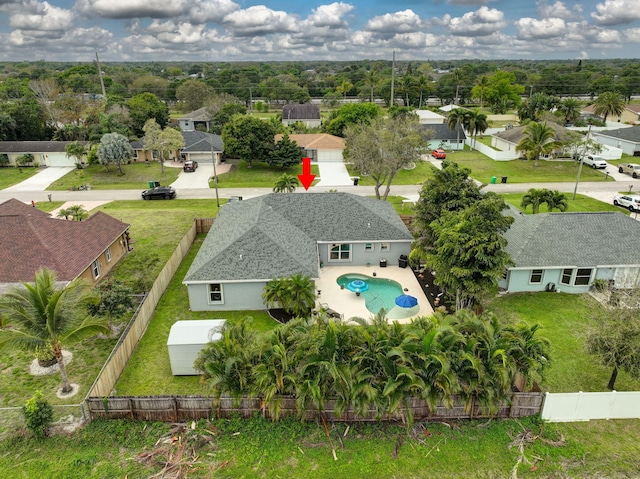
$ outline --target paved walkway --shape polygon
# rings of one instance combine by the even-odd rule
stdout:
[[[351,186],[353,185],[353,179],[349,174],[343,161],[326,161],[324,162],[317,162],[319,170],[320,181],[313,187],[328,187]]]

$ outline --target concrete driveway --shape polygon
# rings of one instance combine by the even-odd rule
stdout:
[[[36,175],[17,184],[3,190],[6,192],[18,192],[43,191],[51,184],[76,168],[74,167],[49,167],[41,169]]]
[[[213,163],[208,162],[206,163],[199,163],[198,168],[193,172],[186,172],[182,171],[176,181],[171,184],[178,192],[179,195],[181,189],[205,189],[209,188],[209,179],[214,177]],[[230,168],[230,165],[226,163],[216,165],[216,174],[219,175],[228,172]],[[166,162],[165,166],[182,168],[182,163],[172,164],[167,164]]]

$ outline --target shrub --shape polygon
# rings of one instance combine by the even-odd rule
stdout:
[[[26,426],[29,430],[33,432],[35,436],[42,438],[46,436],[50,425],[53,419],[53,410],[51,406],[44,398],[44,397],[40,391],[38,391],[29,399],[28,399],[22,409],[23,414],[25,418]]]

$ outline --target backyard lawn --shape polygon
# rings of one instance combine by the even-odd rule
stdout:
[[[33,176],[41,170],[39,168],[25,167],[20,168],[14,167],[2,167],[0,170],[0,190],[4,189],[19,183]]]

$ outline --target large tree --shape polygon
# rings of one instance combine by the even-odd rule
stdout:
[[[340,107],[332,112],[327,121],[323,126],[325,132],[338,136],[344,136],[344,131],[347,126],[362,123],[369,123],[381,114],[381,109],[374,103],[350,103]]]
[[[198,109],[204,106],[208,98],[212,95],[213,91],[207,84],[202,81],[193,79],[189,79],[181,83],[176,90],[176,99],[180,102],[179,105],[180,109],[185,112],[190,112]]]
[[[455,301],[456,309],[469,308],[495,287],[511,260],[505,249],[507,242],[503,235],[508,229],[514,218],[501,214],[506,207],[503,199],[489,192],[481,199],[462,211],[446,213],[431,225],[436,238],[432,252],[427,255],[427,263],[436,273],[436,284],[440,285]]]
[[[520,141],[516,147],[516,151],[525,153],[527,160],[534,159],[536,167],[538,162],[541,155],[550,153],[560,147],[561,143],[555,139],[555,130],[544,122],[540,123],[536,122],[531,122],[524,128],[524,138]]]
[[[222,137],[225,147],[225,152],[228,156],[240,158],[246,161],[250,164],[254,161],[268,161],[274,146],[274,141],[275,129],[272,123],[260,119],[252,116],[242,115],[234,115],[228,123],[223,127]]]
[[[473,110],[469,110],[464,120],[464,125],[469,133],[473,138],[473,145],[475,148],[476,138],[478,133],[482,134],[487,130],[489,126],[486,114],[482,113],[479,108]]]
[[[118,133],[109,133],[102,136],[97,151],[97,153],[100,163],[104,165],[106,170],[108,171],[109,164],[115,164],[120,175],[123,175],[121,165],[130,161],[133,156],[133,151],[128,139],[124,136]]]
[[[148,119],[154,119],[163,128],[167,125],[169,118],[169,113],[168,106],[163,102],[153,93],[146,92],[137,95],[128,100],[127,104],[133,128],[136,135],[142,135],[144,126]]]
[[[275,142],[274,147],[270,154],[269,158],[267,160],[270,165],[284,169],[292,167],[300,164],[302,159],[302,151],[295,141],[291,140],[288,134],[285,133],[279,140]]]
[[[425,149],[427,144],[424,133],[420,128],[416,115],[400,115],[395,117],[386,119],[381,118],[373,120],[370,124],[362,123],[349,126],[345,131],[345,156],[360,172],[368,174],[375,182],[375,192],[377,198],[386,200],[390,190],[391,183],[400,169],[420,160],[421,151]],[[379,192],[384,185],[384,194]]]
[[[594,115],[603,116],[605,123],[609,115],[620,117],[625,108],[625,101],[619,93],[615,91],[608,91],[600,94],[594,102]]]
[[[501,109],[501,104],[506,103],[516,106],[520,104],[521,100],[521,96],[524,92],[524,86],[516,83],[516,77],[514,73],[502,70],[499,70],[488,76],[486,88],[484,92],[484,97],[494,110]]]
[[[46,269],[37,271],[34,283],[23,283],[22,287],[12,289],[0,299],[0,311],[12,327],[0,329],[0,346],[13,346],[33,351],[37,349],[50,349],[58,364],[62,379],[62,392],[67,393],[72,390],[63,356],[63,345],[89,334],[109,331],[102,321],[87,314],[87,306],[95,301],[95,296],[88,285],[78,280],[72,282],[65,287],[58,287],[55,273]]]
[[[149,119],[143,129],[145,135],[143,139],[145,148],[158,152],[159,159],[161,167],[161,173],[164,174],[164,163],[170,152],[177,152],[185,146],[185,141],[180,131],[168,127],[163,130],[153,119]]]

